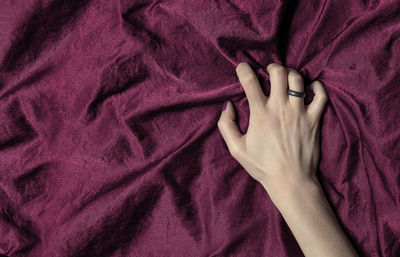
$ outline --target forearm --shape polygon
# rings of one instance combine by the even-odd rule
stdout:
[[[308,180],[300,183],[294,182],[286,188],[281,186],[264,186],[276,206],[282,215],[292,232],[303,252],[305,256],[309,257],[316,256],[336,257],[358,256],[341,228],[329,204],[319,183],[320,182]]]

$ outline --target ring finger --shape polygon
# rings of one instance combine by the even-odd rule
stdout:
[[[288,72],[288,86],[290,90],[293,90],[299,92],[304,92],[304,84],[302,76],[295,70],[291,68],[287,68]],[[300,111],[305,111],[304,103],[304,99],[303,98],[290,95],[288,95],[290,104],[296,109]]]

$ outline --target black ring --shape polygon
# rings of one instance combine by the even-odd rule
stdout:
[[[300,92],[288,89],[287,90],[287,94],[293,96],[303,98],[305,98],[305,92]]]

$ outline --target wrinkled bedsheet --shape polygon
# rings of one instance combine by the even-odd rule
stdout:
[[[269,77],[265,70],[267,63],[276,62],[296,69],[304,75],[308,93],[310,80],[318,79],[325,84],[329,99],[321,124],[321,158],[317,173],[343,229],[361,256],[400,257],[400,123],[399,119],[400,103],[400,0],[349,1],[345,0],[302,1],[250,1],[116,0],[109,1],[69,0],[1,1],[0,23],[0,253],[11,257],[112,256],[304,256],[283,219],[260,184],[251,177],[230,154],[217,127],[221,106],[226,99],[231,99],[237,111],[237,121],[242,132],[247,130],[249,115],[248,101],[236,75],[235,68],[240,62],[247,62],[255,69],[266,96],[270,90]],[[306,104],[313,99],[309,92]]]

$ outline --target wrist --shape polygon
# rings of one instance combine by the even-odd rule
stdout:
[[[274,179],[276,180],[270,179],[270,180],[261,182],[271,199],[277,208],[282,212],[286,207],[298,202],[307,201],[307,199],[312,199],[319,198],[324,195],[322,188],[316,176],[307,177],[301,176],[291,176],[287,178]]]
[[[319,182],[315,177],[314,179],[294,180],[289,183],[269,183],[266,189],[271,199],[279,211],[295,237],[305,256],[357,256],[357,254],[341,228],[335,215],[327,199]]]

